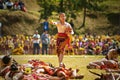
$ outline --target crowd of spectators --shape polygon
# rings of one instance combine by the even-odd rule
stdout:
[[[21,0],[17,0],[14,2],[11,0],[0,0],[0,9],[5,9],[12,10],[10,9],[15,10],[20,10],[26,12],[26,10],[24,2]]]
[[[99,36],[87,35],[75,35],[71,37],[71,46],[65,48],[65,53],[71,55],[81,55],[85,54],[92,55],[106,55],[110,49],[115,48],[120,48],[120,37],[119,35],[109,36],[103,35]],[[0,54],[33,54],[33,37],[31,36],[17,35],[15,36],[8,36],[0,37]],[[47,55],[57,54],[56,53],[56,36],[54,35],[49,35],[49,39],[50,41],[48,45],[48,49],[47,47],[48,52]],[[39,44],[40,46],[40,50],[39,54],[42,54],[42,42],[41,40]]]

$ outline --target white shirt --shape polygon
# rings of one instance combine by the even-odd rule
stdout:
[[[66,28],[68,27],[72,28],[70,24],[66,22],[65,23],[64,25],[59,22],[53,22],[53,25],[54,23],[57,27],[58,33],[64,33]],[[72,30],[71,34],[74,34],[73,29]]]
[[[10,1],[6,2],[6,5],[9,6],[13,6],[13,2],[8,2]]]
[[[34,34],[33,37],[33,43],[39,43],[40,41],[40,35],[38,34]]]

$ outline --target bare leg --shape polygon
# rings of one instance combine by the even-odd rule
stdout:
[[[92,67],[100,69],[103,64],[104,66],[104,63],[100,61],[95,61],[97,62],[91,62],[90,61],[89,66],[93,66]]]
[[[58,56],[59,66],[61,66],[61,62],[62,64],[64,54],[60,53]]]

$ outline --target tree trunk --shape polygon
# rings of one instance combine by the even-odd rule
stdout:
[[[60,5],[59,3],[60,6],[60,10],[59,8],[60,11],[58,12],[64,12],[63,7],[63,0],[60,0]]]
[[[85,27],[86,17],[86,12],[87,2],[89,2],[89,0],[88,1],[86,0],[84,1],[83,14],[83,22],[81,26],[80,25],[79,29],[83,27]]]
[[[84,27],[85,26],[86,18],[86,7],[82,8],[84,9],[83,14],[83,22],[81,26],[79,27]]]

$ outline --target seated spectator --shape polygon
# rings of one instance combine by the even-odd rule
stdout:
[[[26,12],[25,4],[24,4],[22,0],[21,0],[18,2],[18,6],[19,5],[21,10],[25,12]]]
[[[94,50],[92,46],[92,44],[89,44],[87,47],[87,54],[92,55],[94,54]]]
[[[10,0],[8,0],[6,3],[6,5],[7,9],[11,9],[13,6],[13,2]]]
[[[18,5],[18,1],[16,0],[13,5],[13,9],[16,10],[20,10],[20,6]]]
[[[4,9],[4,4],[2,0],[0,0],[0,9]]]
[[[19,43],[17,47],[13,49],[12,54],[18,55],[23,54],[24,54],[24,50],[22,46],[21,46]]]

